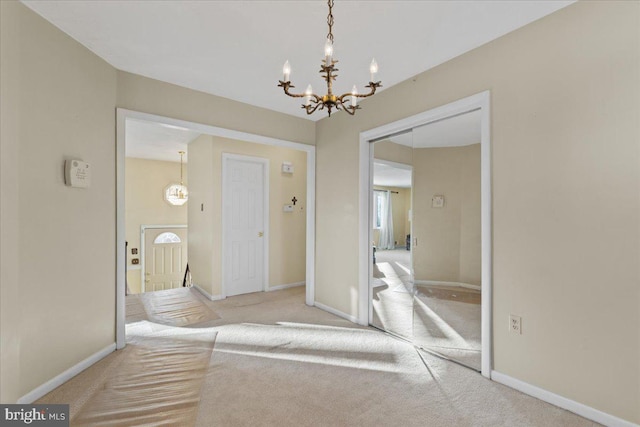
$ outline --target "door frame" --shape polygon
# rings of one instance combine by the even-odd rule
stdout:
[[[125,331],[125,291],[126,285],[125,208],[125,145],[127,120],[145,120],[220,137],[259,144],[289,148],[305,152],[307,157],[307,170],[306,183],[307,187],[306,206],[306,270],[305,283],[306,287],[305,302],[308,306],[315,306],[315,193],[316,171],[316,147],[312,145],[214,126],[121,108],[116,108],[116,278],[115,282],[116,302],[116,346],[118,350],[126,346]]]
[[[145,285],[145,269],[146,265],[145,256],[145,233],[147,229],[160,229],[183,228],[188,228],[188,225],[183,224],[179,225],[144,225],[144,224],[140,226],[140,252],[141,284],[141,292],[146,292]]]
[[[227,211],[224,206],[225,200],[228,200],[227,193],[229,190],[226,175],[229,160],[234,160],[261,164],[263,168],[263,216],[264,238],[262,243],[263,247],[263,265],[262,290],[267,292],[269,284],[269,186],[270,164],[269,159],[255,156],[241,155],[229,153],[222,153],[222,170],[221,191],[223,203],[222,210],[222,218],[221,222],[222,228],[222,258],[221,273],[222,277],[221,290],[221,297],[226,299],[227,291],[226,276],[227,272],[228,254],[227,250],[228,246],[227,241],[229,237],[228,229],[226,225],[229,221]]]
[[[370,193],[372,186],[372,169],[373,153],[370,141],[454,116],[479,109],[481,113],[481,264],[481,290],[482,294],[481,313],[481,375],[491,379],[492,360],[492,222],[491,167],[490,116],[490,90],[479,93],[391,123],[374,128],[360,133],[359,160],[359,211],[360,215],[359,240],[359,278],[358,323],[367,326],[370,322],[372,291],[369,279],[372,273],[371,225],[372,221]]]

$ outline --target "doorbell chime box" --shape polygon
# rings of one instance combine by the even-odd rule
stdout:
[[[74,159],[65,160],[65,184],[68,186],[78,188],[86,188],[90,187],[90,179],[91,177],[89,164],[80,160]]]

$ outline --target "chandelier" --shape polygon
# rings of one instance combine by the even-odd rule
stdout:
[[[343,110],[353,116],[360,107],[357,102],[358,98],[364,98],[369,97],[375,94],[377,88],[382,86],[380,81],[375,82],[375,75],[378,71],[378,66],[374,58],[370,65],[370,82],[366,87],[369,91],[365,94],[359,94],[355,85],[353,87],[351,92],[337,96],[332,93],[332,82],[336,79],[338,68],[334,67],[338,61],[333,58],[333,40],[332,27],[334,23],[332,12],[334,0],[328,0],[329,13],[327,19],[329,31],[325,45],[325,58],[321,64],[321,68],[319,72],[323,77],[327,85],[327,94],[320,96],[314,93],[311,85],[309,85],[304,93],[300,94],[291,93],[290,89],[296,87],[291,84],[290,78],[291,68],[288,60],[286,61],[283,68],[284,77],[279,82],[278,87],[282,87],[286,95],[296,98],[304,98],[304,103],[302,106],[309,115],[313,113],[318,109],[322,110],[326,108],[330,117],[332,109]]]
[[[182,206],[187,202],[188,198],[188,191],[187,187],[183,183],[183,155],[186,153],[183,151],[179,151],[180,157],[180,184],[172,184],[168,186],[165,190],[165,200],[172,205],[177,206]]]

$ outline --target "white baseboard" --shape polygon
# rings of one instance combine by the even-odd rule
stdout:
[[[302,286],[306,285],[304,281],[300,282],[298,282],[287,284],[278,285],[270,287],[267,290],[268,292],[286,289],[294,287]]]
[[[318,302],[314,302],[314,306],[322,310],[330,313],[350,321],[353,323],[358,323],[358,321],[357,317],[347,314],[335,309]]]
[[[491,375],[492,380],[549,403],[574,413],[588,419],[610,427],[639,427],[638,425],[588,406],[553,393],[509,376],[492,370]]]
[[[101,350],[88,357],[50,380],[21,397],[17,402],[19,404],[30,404],[53,390],[69,380],[91,366],[116,350],[116,343],[112,343]]]
[[[210,294],[206,291],[196,284],[192,284],[192,287],[196,289],[198,291],[204,296],[208,299],[212,301],[216,301],[225,299],[227,297],[225,297],[221,295],[212,295]]]
[[[480,291],[482,286],[476,285],[459,282],[435,281],[427,280],[414,280],[414,284],[419,285],[427,285],[450,286],[456,286]]]

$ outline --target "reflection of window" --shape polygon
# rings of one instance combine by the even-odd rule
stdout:
[[[382,196],[383,192],[375,191],[373,193],[373,229],[379,229],[381,228],[383,208],[383,200]]]
[[[171,232],[165,232],[160,234],[155,238],[154,243],[155,244],[159,244],[180,243],[181,239],[175,234]]]

